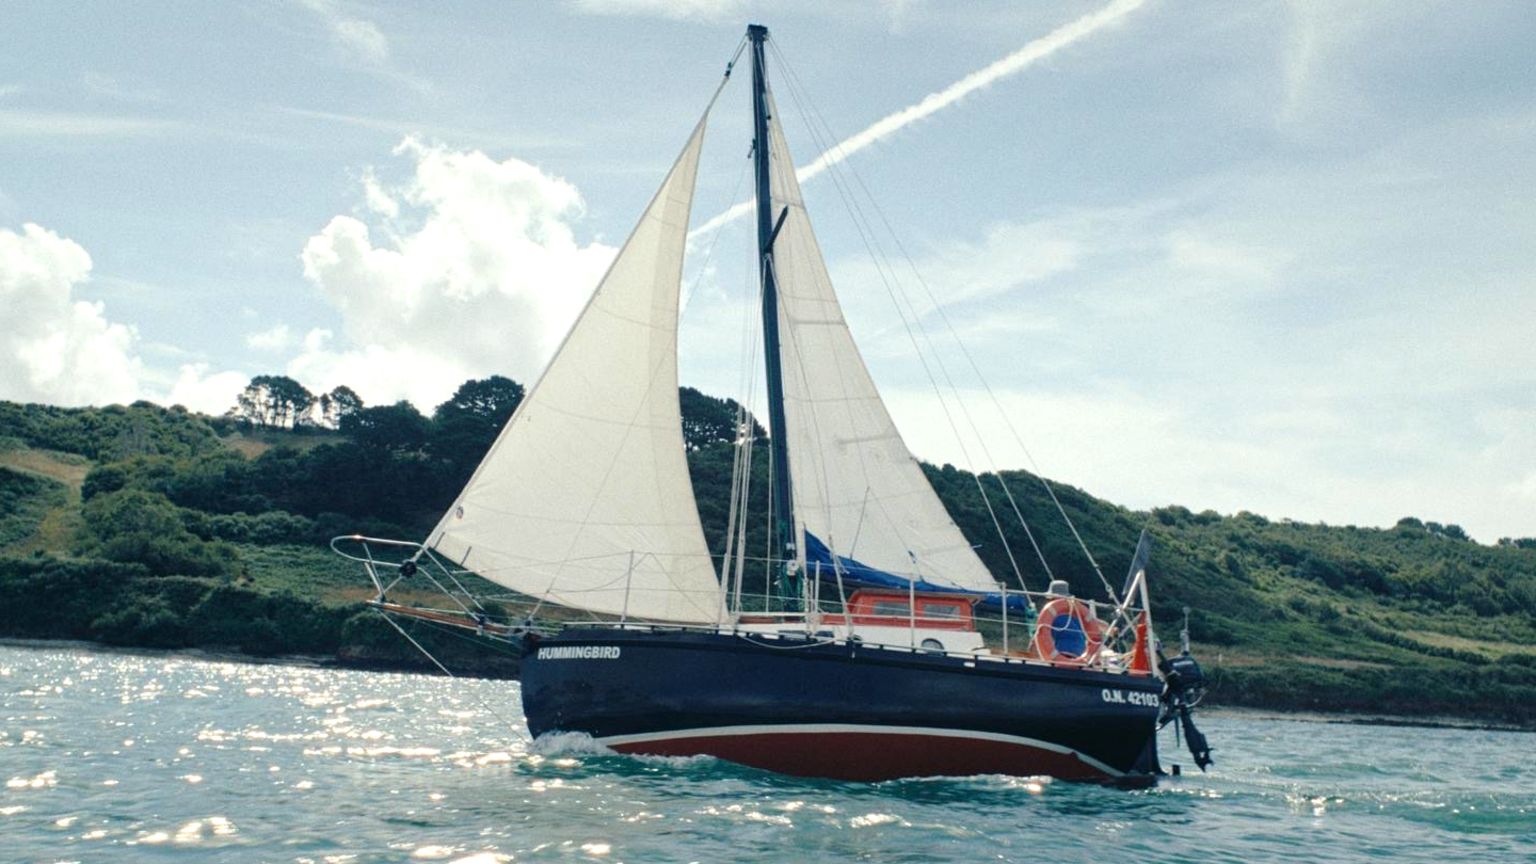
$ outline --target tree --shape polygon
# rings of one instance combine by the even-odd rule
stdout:
[[[351,437],[359,446],[369,449],[399,452],[421,451],[428,439],[429,422],[410,402],[402,400],[392,405],[360,409],[342,420],[341,431]]]
[[[713,442],[734,443],[738,436],[738,414],[741,406],[734,400],[708,396],[691,387],[681,387],[679,392],[683,434],[686,448],[692,453]],[[762,440],[765,436],[763,430],[749,414],[747,420],[755,440]]]
[[[253,378],[247,387],[237,398],[237,403],[231,413],[253,425],[269,428],[293,428],[310,409],[315,400],[314,395],[292,378],[280,375],[260,375]]]
[[[364,407],[362,399],[350,388],[341,384],[328,393],[320,395],[316,400],[318,412],[315,422],[324,427],[335,430],[340,429],[343,419],[355,414]]]
[[[504,376],[492,376],[484,379],[470,380],[461,385],[451,398],[437,407],[432,424],[430,448],[434,454],[447,460],[452,467],[453,480],[462,482],[487,451],[524,397],[524,387]]]
[[[1431,535],[1455,540],[1470,541],[1471,539],[1460,525],[1452,524],[1443,524],[1432,521],[1426,521],[1423,528]],[[1397,524],[1402,525],[1403,520]]]
[[[440,421],[456,417],[470,416],[494,422],[498,428],[510,417],[525,395],[524,388],[518,383],[499,374],[482,379],[472,379],[462,383],[450,399],[437,407],[434,413],[434,421]]]
[[[79,541],[78,552],[114,561],[142,564],[156,575],[221,576],[233,571],[237,563],[236,552],[226,544],[206,542],[189,531],[185,523],[184,512],[161,494],[140,489],[124,489],[96,495],[82,508],[86,529]]]

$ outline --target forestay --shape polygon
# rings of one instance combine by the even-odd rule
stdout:
[[[770,122],[771,191],[776,222],[782,209],[789,208],[772,250],[780,303],[781,349],[789,457],[797,522],[814,554],[818,540],[836,555],[888,574],[975,591],[997,591],[997,583],[948,514],[899,435],[857,349],[835,295],[801,195],[793,164],[774,108]]]
[[[463,491],[428,539],[429,547],[495,583],[558,604],[596,612],[675,622],[707,623],[719,620],[722,598],[697,513],[682,440],[677,374],[677,319],[682,264],[704,124],[702,119],[661,187],[542,376],[506,426]]]

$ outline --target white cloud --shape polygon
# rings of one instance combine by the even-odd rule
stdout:
[[[385,132],[397,137],[411,136],[457,141],[463,146],[473,146],[488,149],[518,149],[526,152],[530,149],[543,149],[578,146],[579,142],[559,135],[537,135],[526,129],[520,128],[513,132],[505,130],[497,131],[490,127],[478,128],[432,122],[420,116],[403,119],[342,113],[287,106],[277,106],[273,110],[279,114],[327,124],[336,124]],[[417,89],[422,89],[421,82],[407,82]]]
[[[161,134],[171,131],[181,125],[173,121],[147,118],[81,113],[13,110],[0,110],[0,138],[119,138]]]
[[[1408,6],[1386,2],[1336,3],[1323,0],[1290,0],[1287,4],[1290,21],[1281,39],[1279,76],[1283,87],[1275,119],[1277,127],[1292,135],[1302,135],[1309,124],[1335,127],[1341,122],[1359,121],[1371,111],[1369,100],[1351,74],[1358,43],[1364,34],[1380,30]]]
[[[1247,510],[1278,518],[1385,527],[1407,515],[1464,525],[1478,541],[1489,544],[1501,536],[1530,536],[1530,503],[1536,499],[1536,473],[1511,474],[1510,466],[1526,464],[1536,448],[1536,431],[1527,412],[1512,410],[1483,413],[1474,418],[1475,434],[1417,425],[1405,414],[1402,428],[1381,428],[1382,418],[1361,413],[1323,391],[1292,394],[1296,403],[1243,415],[1224,412],[1215,420],[1196,402],[1177,403],[1112,384],[1073,391],[998,389],[998,401],[1047,477],[1066,482],[1121,505],[1144,508],[1173,504],[1228,513]],[[883,395],[914,454],[974,469],[1029,467],[1030,462],[985,392],[967,391],[961,394],[990,451],[986,459],[965,417],[949,403],[974,464],[967,466],[933,391],[893,388]]]
[[[1047,35],[1033,40],[1006,56],[925,97],[918,102],[887,115],[856,134],[843,140],[797,171],[797,177],[804,181],[843,161],[853,154],[965,98],[1025,69],[1077,41],[1115,23],[1144,4],[1144,0],[1115,0],[1105,6],[1059,27]]]
[[[283,352],[292,346],[293,341],[289,328],[286,324],[279,324],[266,330],[248,334],[245,340],[247,347],[257,350],[269,352]]]
[[[88,278],[93,262],[81,245],[30,222],[19,233],[0,228],[0,306],[7,310],[6,323],[0,334],[0,398],[74,405],[132,401],[137,395],[141,362],[133,352],[135,334],[129,327],[107,321],[103,304],[71,299],[74,289]]]
[[[889,114],[857,133],[845,138],[796,170],[796,177],[802,183],[839,164],[854,154],[894,134],[904,128],[928,117],[1031,66],[1079,40],[1115,23],[1144,4],[1145,0],[1114,0],[1107,5],[1061,26],[1046,35],[1033,40],[1006,56],[973,72],[914,103]],[[750,202],[741,202],[707,220],[691,232],[692,238],[705,235],[750,212],[754,205]],[[633,1],[603,0],[633,6]]]
[[[365,203],[367,209],[387,219],[394,219],[399,217],[399,204],[380,183],[375,175],[374,171],[370,168],[364,172],[362,180],[364,189]]]
[[[371,22],[355,18],[339,18],[332,23],[334,33],[339,42],[364,59],[376,63],[380,63],[387,59],[389,51],[388,41],[378,27]]]
[[[185,353],[166,345],[142,342],[133,327],[107,319],[104,304],[73,299],[75,288],[89,280],[93,262],[80,244],[35,224],[25,224],[20,233],[0,228],[0,307],[6,310],[5,327],[0,333],[0,399],[74,406],[112,404],[147,399],[166,405],[177,404],[211,414],[222,414],[234,404],[235,396],[249,382],[249,375],[236,371],[211,372],[207,363],[182,363],[176,372],[146,365],[142,353],[176,359]]]
[[[574,0],[573,5],[577,11],[595,15],[660,18],[673,21],[698,20],[715,21],[740,18],[745,4],[739,0]]]
[[[905,33],[916,0],[883,0],[880,5],[885,16],[888,20],[888,25],[892,33]]]
[[[381,65],[389,59],[390,47],[388,39],[375,23],[348,12],[342,3],[335,0],[298,0],[301,4],[323,20],[337,45],[354,57],[374,65]]]
[[[1484,197],[1465,194],[1454,153],[1441,153],[1440,143],[1473,140],[1462,124],[1439,133],[1335,164],[1202,179],[1166,200],[1054,216],[992,231],[1017,243],[940,244],[917,262],[1030,443],[1046,474],[1135,508],[1171,503],[1335,523],[1388,525],[1405,515],[1461,524],[1482,542],[1532,534],[1531,500],[1536,496],[1536,371],[1536,287],[1520,262],[1530,214],[1512,205],[1491,216]],[[888,383],[893,412],[917,455],[960,463],[963,457],[904,335],[889,311],[860,308],[888,304],[869,264],[851,260],[833,269],[876,380]],[[1029,280],[1011,278],[1047,240],[1072,244],[1073,253]],[[1028,466],[1005,429],[992,424],[987,437],[998,466]],[[967,372],[936,316],[927,320],[950,371]],[[1413,203],[1420,187],[1433,191],[1436,209]],[[1420,172],[1426,160],[1442,166],[1440,176]],[[961,388],[977,386],[962,373]]]
[[[81,82],[85,90],[91,94],[122,102],[163,102],[164,94],[156,89],[126,84],[118,79],[92,70],[87,70],[82,77]]]
[[[331,345],[333,335],[329,330],[315,329],[306,336],[304,349],[287,367],[288,374],[316,393],[327,392],[342,384],[350,387],[370,405],[387,404],[406,398],[428,414],[467,378],[491,374],[494,369],[477,372],[468,368],[450,351],[444,351],[441,345],[421,346],[409,343],[397,345],[370,344],[335,350]]]
[[[1185,228],[1172,231],[1166,239],[1168,250],[1168,263],[1183,276],[1206,276],[1222,280],[1227,283],[1233,282],[1262,284],[1272,282],[1288,256],[1257,246],[1225,242],[1206,234]]]
[[[293,0],[314,15],[323,25],[340,56],[350,61],[362,71],[396,85],[406,87],[420,94],[432,91],[431,83],[399,68],[394,59],[393,46],[390,39],[378,25],[359,13],[360,4],[341,0]]]
[[[324,331],[311,332],[301,353],[290,365],[290,373],[312,388],[346,383],[372,404],[407,398],[427,411],[466,378],[497,373],[528,380],[537,374],[616,252],[598,243],[583,245],[576,240],[571,224],[583,211],[576,187],[514,157],[499,162],[478,151],[462,152],[408,138],[394,152],[415,162],[412,178],[392,188],[370,173],[364,175],[365,220],[339,215],[307,242],[302,254],[305,275],[341,314],[344,328],[339,341]]]
[[[223,414],[235,405],[237,396],[249,383],[251,376],[245,373],[233,371],[210,373],[210,366],[205,363],[181,365],[179,374],[168,395],[159,401],[167,405],[182,405],[191,410],[215,416]]]

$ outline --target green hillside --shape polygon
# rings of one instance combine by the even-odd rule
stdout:
[[[363,575],[324,548],[329,537],[352,532],[420,539],[459,488],[523,393],[506,378],[469,382],[428,418],[406,403],[365,408],[355,401],[327,423],[294,423],[297,411],[270,412],[266,420],[205,417],[149,404],[82,409],[0,403],[0,636],[83,639],[155,647],[225,646],[260,655],[302,653],[361,663],[420,663],[398,634],[360,604],[369,595]],[[1447,716],[1536,726],[1536,541],[1521,538],[1483,546],[1454,526],[1406,518],[1390,529],[1326,526],[1168,507],[1146,512],[1126,510],[1068,486],[1051,487],[1108,580],[1118,586],[1144,526],[1155,539],[1151,571],[1155,615],[1165,639],[1173,637],[1186,605],[1197,652],[1217,680],[1212,702],[1273,708]],[[1068,579],[1082,596],[1102,596],[1101,581],[1039,478],[1013,471],[1004,480],[1052,570],[1048,576],[1016,519],[1002,520],[1024,584],[1038,591],[1051,576]],[[701,515],[711,544],[720,552],[730,480],[735,404],[684,389],[685,433]],[[1009,556],[993,530],[978,484],[999,507],[1006,500],[998,476],[977,477],[948,465],[924,467],[949,510],[994,573],[1016,584]],[[434,645],[455,669],[505,675],[515,667],[463,642],[437,637]],[[766,448],[757,448],[755,512],[766,512]],[[760,527],[747,548],[765,548]]]

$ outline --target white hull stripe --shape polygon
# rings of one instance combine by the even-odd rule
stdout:
[[[597,739],[598,743],[608,747],[692,738],[729,737],[771,734],[834,734],[838,733],[904,735],[978,740],[1029,747],[1072,756],[1087,765],[1113,777],[1123,777],[1127,774],[1096,759],[1066,746],[1033,738],[999,733],[941,728],[859,724],[765,724],[695,728],[661,732],[611,736]]]

